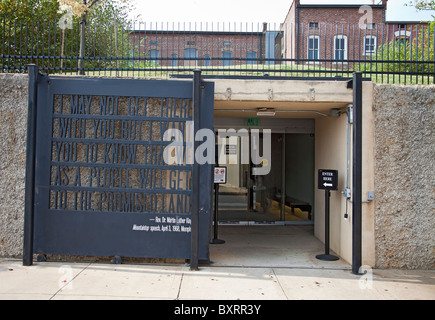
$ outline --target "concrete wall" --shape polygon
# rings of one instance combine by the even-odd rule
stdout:
[[[377,259],[376,263],[379,268],[435,269],[435,168],[434,164],[435,154],[435,138],[434,134],[435,122],[435,86],[413,86],[377,85],[374,92],[375,171],[376,203],[375,232]]]
[[[27,76],[16,74],[0,74],[0,190],[0,257],[9,257],[20,256],[22,252],[24,213],[25,172],[26,152],[27,101]]]

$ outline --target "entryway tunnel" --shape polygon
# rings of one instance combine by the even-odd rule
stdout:
[[[348,81],[280,80],[244,80],[212,79],[215,83],[214,120],[214,131],[234,129],[236,133],[242,129],[259,130],[261,146],[264,129],[270,129],[271,159],[266,159],[258,165],[251,163],[241,163],[241,154],[244,150],[241,137],[228,135],[225,142],[225,164],[218,164],[227,168],[227,182],[218,186],[218,236],[225,244],[210,244],[210,260],[218,265],[253,266],[338,267],[349,268],[352,263],[352,125],[352,104],[354,100],[353,90]],[[318,189],[317,172],[322,169],[338,170],[338,191],[331,191],[330,206],[330,250],[342,259],[335,262],[321,262],[314,257],[324,251],[325,235],[325,200],[323,190]],[[363,195],[373,188],[373,174],[371,109],[372,83],[363,83],[364,107],[364,155]],[[363,233],[364,265],[374,265],[373,212],[373,203],[367,200],[364,207]],[[270,166],[267,176],[252,176],[252,168]]]

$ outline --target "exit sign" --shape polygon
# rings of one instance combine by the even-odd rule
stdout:
[[[257,118],[247,118],[247,126],[259,126],[259,119]]]

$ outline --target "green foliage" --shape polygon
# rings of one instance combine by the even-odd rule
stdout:
[[[415,1],[411,1],[410,5],[414,5],[417,9],[422,10],[435,10],[435,0],[413,0]]]
[[[0,0],[0,20],[8,20],[12,21],[17,19],[23,22],[33,22],[45,20],[55,20],[61,17],[58,12],[59,6],[57,0]]]
[[[397,39],[384,44],[378,47],[375,55],[370,58],[370,62],[360,64],[354,69],[361,71],[404,72],[409,73],[430,72],[434,72],[434,31],[435,23],[432,22],[429,26],[416,28],[407,28],[414,33],[414,37],[410,39]]]
[[[63,71],[73,71],[77,70],[80,48],[81,17],[71,15],[68,28],[61,29],[60,19],[66,13],[59,11],[59,4],[57,0],[0,0],[0,55],[5,55],[0,60],[0,68],[24,72],[28,64],[35,63],[45,72],[56,73]],[[128,31],[129,27],[128,14],[132,8],[131,5],[121,0],[107,0],[96,3],[87,14],[85,32],[85,56],[93,58],[85,60],[84,67],[89,69],[102,68],[123,68],[132,66],[132,61],[126,60],[109,60],[104,57],[128,57],[138,50],[130,42]]]

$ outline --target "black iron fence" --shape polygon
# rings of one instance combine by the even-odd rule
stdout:
[[[373,24],[362,27],[358,25],[313,23],[306,25],[281,24],[277,25],[244,23],[156,23],[134,22],[127,27],[119,26],[115,23],[102,25],[87,23],[83,38],[80,23],[60,24],[56,21],[32,22],[0,20],[0,68],[2,72],[25,72],[29,63],[37,64],[43,72],[51,74],[78,74],[125,77],[144,77],[148,76],[167,77],[190,73],[195,69],[201,69],[203,75],[245,76],[310,77],[351,77],[353,72],[358,71],[380,83],[406,83],[429,84],[435,82],[435,47],[434,27],[424,23],[408,25],[388,24]]]

